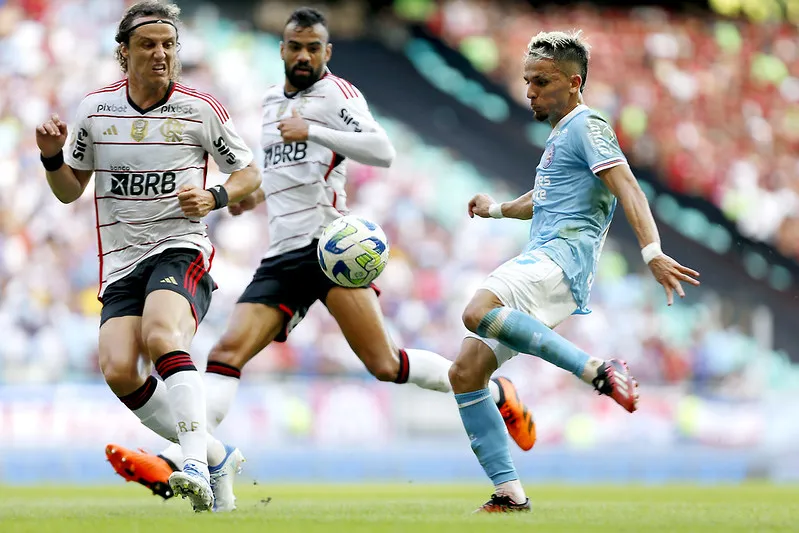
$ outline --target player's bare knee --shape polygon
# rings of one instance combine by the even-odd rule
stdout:
[[[458,358],[451,366],[448,372],[449,379],[454,393],[470,392],[481,388],[480,385],[479,372],[476,372],[474,368],[463,360]]]
[[[245,353],[240,345],[223,337],[220,341],[216,343],[209,353],[208,362],[212,361],[222,363],[233,366],[240,369],[244,366],[251,356],[251,354]]]
[[[100,368],[105,380],[113,392],[118,395],[125,395],[131,393],[141,386],[144,381],[144,377],[140,375],[138,368],[138,364],[134,363],[124,362],[110,360],[106,360],[101,362]]]
[[[147,328],[143,330],[142,334],[144,345],[153,362],[163,355],[178,350],[186,350],[184,335],[179,329],[159,322],[149,324]]]
[[[487,312],[487,310],[482,304],[469,303],[463,313],[462,318],[464,326],[471,332],[476,333],[479,326],[483,318]]]

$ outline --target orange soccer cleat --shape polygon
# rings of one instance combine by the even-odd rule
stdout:
[[[536,441],[536,432],[535,423],[531,413],[527,407],[522,402],[519,397],[516,389],[510,380],[504,377],[500,377],[491,379],[499,386],[500,396],[500,402],[498,406],[500,412],[507,427],[509,434],[522,450],[527,451],[533,447]]]
[[[171,474],[179,469],[169,461],[161,456],[149,454],[143,450],[133,451],[114,444],[108,444],[105,450],[107,459],[117,473],[127,481],[134,481],[150,489],[155,495],[159,495],[166,500],[174,495],[168,481]]]

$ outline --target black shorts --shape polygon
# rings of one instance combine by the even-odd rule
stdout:
[[[317,253],[317,240],[313,240],[310,245],[262,260],[251,281],[239,299],[237,303],[256,303],[280,309],[286,315],[283,330],[275,339],[276,342],[284,342],[290,332],[304,317],[312,305],[318,300],[324,303],[329,290],[338,286],[325,275],[318,262]],[[377,287],[372,285],[373,289],[379,294]]]
[[[152,292],[158,290],[169,290],[182,295],[188,300],[198,326],[210,307],[212,291],[216,289],[215,283],[204,267],[204,258],[199,250],[184,248],[172,248],[144,260],[130,274],[108,286],[102,296],[101,326],[110,318],[126,316],[142,316],[146,297]]]

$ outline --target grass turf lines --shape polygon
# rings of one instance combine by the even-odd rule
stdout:
[[[576,486],[554,485],[527,487],[533,506],[533,513],[505,515],[471,515],[471,511],[488,499],[491,487],[472,485],[367,484],[361,485],[250,485],[243,483],[237,489],[239,510],[229,514],[193,513],[188,500],[174,499],[165,502],[147,493],[142,487],[132,484],[103,487],[50,487],[44,486],[0,487],[0,532],[72,533],[185,531],[191,533],[233,531],[237,533],[328,532],[453,532],[462,533],[495,531],[620,533],[625,532],[754,532],[799,531],[799,486],[775,486],[764,484],[748,484],[740,486]]]

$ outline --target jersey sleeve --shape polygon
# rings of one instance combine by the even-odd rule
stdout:
[[[372,115],[366,100],[357,88],[340,78],[336,78],[330,84],[326,97],[331,99],[333,104],[332,109],[334,116],[330,117],[330,127],[341,131],[358,132],[373,132],[382,131],[382,128]]]
[[[203,124],[203,135],[201,142],[204,149],[213,157],[221,172],[229,174],[242,169],[252,162],[253,155],[250,149],[236,131],[233,123],[226,110],[215,100],[202,108]]]
[[[595,114],[590,114],[580,127],[579,135],[575,136],[578,152],[584,159],[594,174],[621,164],[626,164],[627,160],[620,147],[612,126],[599,116]]]
[[[91,118],[89,117],[92,108],[91,104],[85,98],[78,106],[74,123],[71,127],[64,156],[64,160],[67,165],[74,169],[88,171],[93,171],[95,167],[94,156],[94,147],[91,135]]]

